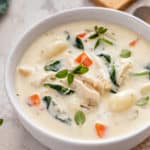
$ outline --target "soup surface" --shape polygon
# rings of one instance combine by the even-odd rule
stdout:
[[[150,45],[148,41],[128,29],[112,24],[93,21],[84,21],[80,22],[75,22],[57,27],[42,35],[26,50],[21,60],[16,69],[16,94],[20,103],[20,107],[25,111],[34,123],[45,129],[49,133],[53,132],[67,137],[86,140],[93,139],[103,139],[126,134],[132,131],[136,130],[150,121]]]

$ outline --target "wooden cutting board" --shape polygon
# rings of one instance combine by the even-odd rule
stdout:
[[[116,9],[124,9],[128,7],[132,2],[137,1],[135,0],[91,0],[97,5],[99,5],[105,7]]]

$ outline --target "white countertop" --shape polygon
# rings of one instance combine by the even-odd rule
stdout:
[[[5,67],[6,59],[11,49],[15,44],[15,43],[19,38],[25,30],[26,30],[31,26],[35,24],[42,19],[53,13],[66,9],[83,6],[92,6],[93,4],[88,0],[58,0],[60,1],[52,0],[11,0],[11,4],[8,12],[5,17],[0,18],[0,99],[0,118],[4,118],[4,123],[0,128],[0,150],[49,150],[43,146],[38,142],[24,129],[22,125],[17,118],[17,117],[11,105],[8,100],[5,90],[4,85],[4,71]],[[134,8],[144,3],[150,5],[150,0],[139,0],[138,2],[133,5],[128,10],[128,12],[132,12]],[[150,140],[145,143],[140,147],[139,147],[134,150],[150,150]]]

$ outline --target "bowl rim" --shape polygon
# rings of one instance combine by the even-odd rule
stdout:
[[[40,25],[40,24],[57,17],[58,16],[62,14],[69,13],[71,13],[75,11],[79,11],[83,10],[85,11],[96,10],[101,11],[99,10],[106,11],[112,13],[117,13],[123,16],[125,16],[134,20],[135,20],[142,25],[147,26],[145,27],[150,28],[150,26],[146,23],[140,19],[128,13],[108,8],[89,7],[81,7],[77,8],[74,8],[66,10],[61,11],[47,17],[41,20],[26,30],[22,35],[19,41],[17,41],[15,45],[10,52],[9,56],[8,56],[5,68],[5,86],[6,90],[9,100],[13,106],[15,110],[24,121],[33,128],[34,128],[36,132],[38,132],[43,135],[47,136],[48,138],[52,138],[59,141],[72,144],[77,144],[89,146],[92,145],[98,145],[113,144],[132,138],[149,129],[150,129],[150,123],[148,123],[142,126],[142,127],[124,135],[122,135],[106,139],[96,140],[89,140],[77,139],[73,139],[63,135],[52,132],[47,133],[46,130],[39,126],[34,123],[34,121],[31,121],[30,117],[23,112],[19,106],[21,105],[16,101],[16,100],[12,93],[12,89],[10,87],[9,78],[9,69],[11,65],[12,61],[13,54],[17,51],[17,47],[24,37],[28,36],[32,30]]]

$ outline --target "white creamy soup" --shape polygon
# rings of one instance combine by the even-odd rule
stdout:
[[[117,25],[93,21],[83,21],[81,22],[75,22],[57,27],[42,35],[29,46],[17,67],[16,72],[16,94],[19,100],[20,106],[28,115],[34,123],[43,128],[49,133],[53,132],[70,138],[89,140],[90,139],[103,139],[127,134],[138,129],[150,121],[150,43],[138,35],[128,29]]]

